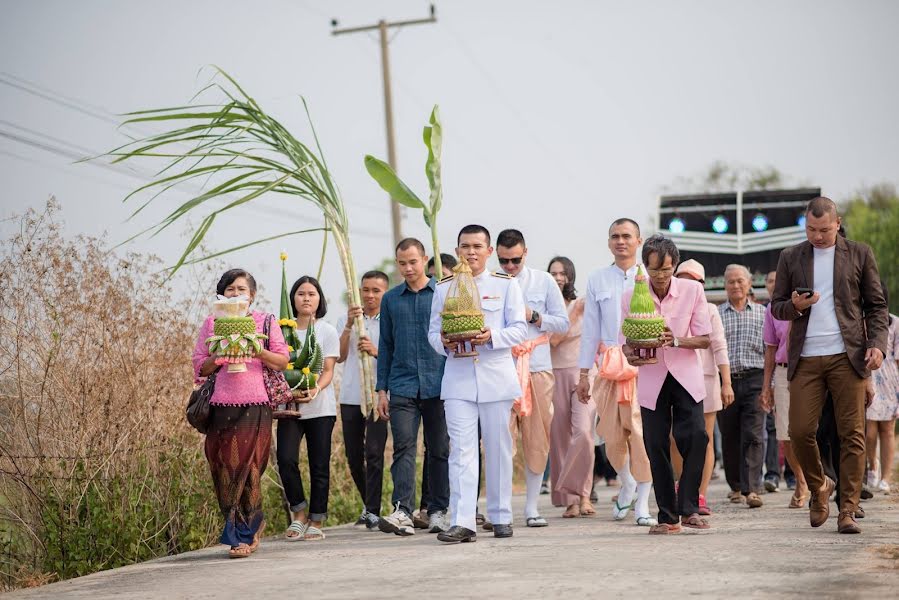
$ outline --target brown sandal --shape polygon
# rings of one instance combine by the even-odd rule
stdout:
[[[810,491],[806,490],[803,494],[799,495],[798,496],[795,492],[792,496],[788,508],[794,509],[799,508],[805,508],[807,504],[810,497]]]
[[[581,516],[581,510],[577,504],[572,504],[567,507],[566,511],[562,514],[562,518],[575,518]]]
[[[589,500],[582,500],[579,508],[580,512],[580,516],[585,517],[590,517],[595,516],[596,512],[592,504]]]
[[[242,543],[237,546],[230,549],[228,553],[229,558],[242,558],[250,556],[252,552],[251,547],[244,543]]]
[[[649,528],[649,535],[659,535],[678,534],[682,532],[681,524],[660,523]]]
[[[700,517],[697,512],[687,517],[682,517],[681,522],[682,526],[694,529],[705,530],[711,528],[707,520]]]

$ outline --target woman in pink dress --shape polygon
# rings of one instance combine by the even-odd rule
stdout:
[[[263,513],[260,481],[268,463],[271,441],[272,417],[269,398],[263,379],[263,364],[273,370],[285,370],[289,353],[276,318],[269,314],[250,310],[249,315],[255,320],[257,333],[263,333],[266,319],[270,319],[268,349],[264,349],[248,362],[246,372],[230,372],[226,369],[219,370],[215,356],[211,356],[205,340],[214,334],[214,317],[210,315],[202,325],[193,354],[194,373],[198,381],[218,371],[210,404],[210,415],[205,444],[205,453],[209,463],[216,495],[225,523],[219,542],[230,546],[229,556],[236,559],[248,556],[258,548],[265,525]],[[252,275],[242,269],[231,269],[223,275],[217,285],[217,294],[229,298],[242,296],[249,300],[251,307],[256,295],[256,283]]]
[[[697,350],[701,360],[705,380],[706,396],[703,402],[705,425],[709,440],[713,440],[716,413],[734,401],[734,393],[731,383],[727,344],[721,318],[716,306],[712,303],[706,303],[712,328],[709,348]],[[699,506],[699,514],[705,516],[711,515],[706,498],[714,466],[714,446],[710,442],[707,446],[705,463],[700,485]],[[704,267],[697,261],[691,259],[679,264],[676,273],[676,277],[694,280],[704,284]],[[680,456],[672,439],[672,457],[675,464],[675,472],[679,472]]]
[[[595,509],[590,501],[593,479],[594,451],[593,433],[596,411],[593,401],[580,402],[576,393],[579,376],[578,360],[584,304],[584,300],[576,298],[574,265],[568,258],[557,256],[551,260],[548,270],[560,288],[567,307],[570,326],[565,334],[553,334],[550,339],[551,357],[555,382],[553,394],[553,417],[551,427],[550,461],[553,505],[566,507],[563,518],[595,515]]]

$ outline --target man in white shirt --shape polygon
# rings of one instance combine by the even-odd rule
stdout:
[[[794,453],[805,475],[811,493],[810,520],[811,527],[821,527],[829,517],[829,498],[835,487],[834,481],[824,475],[815,436],[827,392],[831,394],[840,444],[840,509],[837,526],[839,533],[860,533],[856,519],[865,465],[865,407],[873,397],[873,388],[869,387],[871,370],[879,369],[885,355],[889,317],[873,252],[868,246],[838,236],[841,221],[835,204],[829,198],[819,197],[810,201],[805,214],[807,241],[782,251],[779,259],[771,312],[776,319],[791,321],[788,350],[788,378],[790,382],[789,428]]]
[[[381,299],[389,286],[389,277],[381,271],[369,271],[362,276],[360,290],[363,306],[350,305],[347,313],[339,318],[337,328],[340,332],[340,355],[337,362],[344,364],[339,397],[345,452],[351,475],[364,504],[363,512],[355,524],[373,530],[377,529],[380,514],[385,446],[388,433],[388,420],[379,418],[374,409],[366,415],[360,410],[362,394],[359,354],[365,352],[377,359],[380,328],[380,313]],[[359,339],[353,329],[353,321],[361,315],[364,321],[367,335]]]
[[[595,270],[589,276],[586,291],[579,362],[580,376],[577,392],[582,402],[589,401],[591,396],[589,375],[601,347],[618,346],[622,317],[621,302],[625,292],[633,289],[637,268],[637,252],[642,242],[639,225],[631,219],[623,218],[613,222],[609,230],[608,246],[614,257],[612,265]],[[618,473],[622,488],[613,509],[613,519],[622,521],[634,507],[637,524],[650,527],[656,524],[649,511],[648,503],[652,485],[650,465],[643,442],[640,410],[635,400],[629,405],[618,404],[614,399],[596,397],[599,386],[598,380],[593,386],[593,394],[599,414],[599,429],[605,440],[608,460]]]
[[[521,395],[521,390],[510,349],[526,340],[527,330],[524,301],[519,287],[509,275],[492,273],[486,269],[486,261],[493,252],[489,231],[481,225],[468,225],[459,232],[457,252],[468,263],[477,289],[485,326],[472,342],[477,348],[478,356],[455,356],[460,344],[446,339],[443,334],[441,312],[455,276],[446,278],[437,285],[431,306],[428,341],[437,353],[447,357],[441,384],[441,396],[444,401],[447,430],[450,438],[449,466],[451,529],[438,534],[438,540],[447,543],[476,542],[476,507],[478,476],[478,428],[480,424],[485,453],[487,504],[487,516],[493,525],[494,538],[507,538],[513,536],[511,503],[512,485],[512,438],[509,427],[509,417],[514,399]]]
[[[570,323],[564,299],[558,286],[548,272],[533,269],[526,266],[527,248],[522,233],[514,229],[505,229],[498,235],[496,252],[501,268],[516,281],[521,289],[526,305],[526,318],[528,325],[527,341],[513,348],[513,355],[520,364],[519,373],[527,366],[527,383],[523,383],[523,396],[513,409],[512,422],[513,438],[520,431],[524,459],[526,484],[525,521],[528,527],[545,527],[548,523],[538,512],[537,502],[550,449],[550,433],[553,411],[552,401],[554,384],[549,341],[550,334],[567,332]]]

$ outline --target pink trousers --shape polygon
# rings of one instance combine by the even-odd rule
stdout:
[[[550,467],[551,469],[552,501],[555,506],[566,506],[579,503],[581,498],[589,498],[592,487],[594,460],[594,443],[593,430],[596,412],[594,403],[590,401],[585,404],[577,400],[576,390],[580,369],[575,367],[554,370],[555,382],[553,397],[553,415],[551,427]]]

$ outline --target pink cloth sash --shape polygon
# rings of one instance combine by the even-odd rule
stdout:
[[[549,342],[549,337],[545,333],[534,339],[528,340],[511,348],[512,356],[517,359],[516,364],[517,375],[522,391],[522,396],[516,399],[513,405],[513,410],[522,416],[530,416],[533,409],[531,393],[529,363],[531,354],[536,347]]]
[[[603,355],[599,376],[604,379],[616,382],[615,391],[617,404],[631,404],[635,397],[636,383],[636,377],[638,373],[638,368],[628,363],[620,346],[613,346],[607,348]]]

